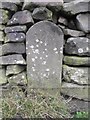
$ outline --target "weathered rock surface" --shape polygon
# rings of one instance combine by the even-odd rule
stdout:
[[[0,59],[0,65],[4,65],[17,64],[26,65],[26,63],[23,57],[21,57],[23,56],[19,54],[15,54],[13,55],[1,56]]]
[[[29,85],[30,83],[32,88],[59,88],[60,86],[61,77],[62,69],[63,46],[63,33],[61,29],[51,22],[47,21],[42,21],[37,23],[28,30],[26,37],[26,46],[27,52],[26,50],[27,56],[27,77],[30,82],[29,81]]]
[[[16,12],[8,22],[7,25],[22,24],[20,25],[24,24],[28,24],[26,23],[33,24],[34,22],[30,12],[27,10],[23,10],[25,11],[20,11]]]
[[[69,3],[65,3],[64,6],[64,11],[70,14],[71,12],[71,14],[75,14],[83,12],[88,12],[89,11],[90,13],[90,8],[89,10],[90,4],[90,0],[77,0],[73,1]]]
[[[6,24],[8,22],[9,18],[9,12],[6,10],[0,9],[0,24]]]
[[[86,36],[86,37],[90,39],[90,34],[89,32]]]
[[[18,6],[17,8],[16,4],[9,2],[0,2],[0,9],[6,9],[16,12],[18,10]]]
[[[64,56],[64,64],[74,66],[90,66],[90,57],[86,57],[72,56]]]
[[[85,101],[77,99],[72,99],[69,103],[68,101],[68,106],[70,113],[75,113],[79,111],[82,112],[86,112],[84,111],[88,112],[88,107],[90,103],[90,102]]]
[[[7,33],[5,37],[5,42],[24,42],[26,37],[24,33],[19,33],[21,32],[17,33]]]
[[[62,94],[67,95],[75,98],[82,99],[86,101],[88,101],[89,100],[88,95],[88,91],[90,88],[89,86],[81,86],[71,83],[63,83],[62,86],[61,93],[64,93]]]
[[[23,72],[21,73],[20,73],[16,75],[14,75],[8,78],[8,82],[13,85],[26,85],[27,84],[26,73],[27,72]]]
[[[3,31],[0,31],[0,42],[3,42],[5,40],[4,33]]]
[[[0,31],[3,31],[5,29],[5,25],[0,24]]]
[[[86,35],[85,34],[84,32],[76,30],[74,30],[66,28],[65,30],[64,28],[64,34],[67,35],[75,37],[82,36]]]
[[[68,39],[65,45],[65,53],[71,55],[85,56],[90,56],[90,39],[89,39],[85,37],[75,37],[77,38],[72,37]]]
[[[81,14],[77,15],[76,20],[76,24],[78,29],[84,31],[84,32],[89,33],[90,31],[90,20],[89,22],[90,18],[90,13],[85,13],[87,14]]]
[[[63,65],[63,79],[68,82],[73,82],[79,84],[83,84],[81,85],[85,84],[89,84],[90,82],[89,83],[90,79],[88,77],[88,72],[89,68],[87,67],[70,67],[66,65]]]
[[[0,55],[5,55],[14,53],[18,53],[19,54],[20,53],[21,54],[25,53],[26,47],[25,49],[25,44],[23,43],[5,43],[7,44],[2,44],[4,45],[0,46],[0,49],[3,51],[0,51]]]
[[[21,9],[30,10],[28,11],[33,11],[35,8],[40,7],[45,7],[47,4],[47,2],[36,2],[38,1],[34,2],[29,2],[31,1],[26,2],[28,1],[26,0],[23,5],[23,8]]]
[[[32,15],[34,19],[43,20],[52,20],[52,12],[45,7],[38,7],[40,8],[35,8],[32,14]]]
[[[7,65],[6,72],[6,76],[11,75],[17,74],[25,70],[25,66],[21,65],[9,65],[8,67]]]
[[[59,23],[64,25],[67,26],[68,24],[68,23],[67,19],[61,16],[60,16],[58,20]]]
[[[56,2],[53,0],[52,2],[48,2],[46,6],[47,8],[56,13],[56,12],[60,12],[62,10],[63,6],[63,0],[60,0]]]
[[[18,32],[26,32],[27,28],[25,25],[19,26],[21,25],[17,26],[7,27],[5,29],[5,33],[9,33]]]
[[[7,79],[5,75],[5,68],[1,67],[3,68],[0,68],[0,85],[7,83]]]
[[[69,2],[76,1],[74,0],[64,0],[64,2],[68,3]]]

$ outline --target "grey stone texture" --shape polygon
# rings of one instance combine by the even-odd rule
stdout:
[[[18,8],[15,3],[7,2],[0,2],[0,9],[5,9],[10,10],[14,12],[15,12],[19,9]]]
[[[15,32],[16,33],[7,33],[5,37],[5,43],[10,42],[24,42],[26,37],[24,33],[20,32],[19,33]]]
[[[26,65],[26,63],[24,59],[21,54],[12,54],[14,55],[1,56],[0,59],[0,65],[7,65],[11,64],[9,65],[13,64],[20,65],[18,64],[22,65]]]
[[[25,49],[25,44],[23,43],[7,43],[0,46],[1,51],[0,52],[0,57],[2,55],[15,54],[16,53],[21,54],[25,53],[26,47]]]
[[[5,71],[6,73],[5,68],[1,67],[3,68],[0,68],[0,85],[5,84],[7,83],[7,79],[5,73]]]
[[[90,31],[90,13],[85,13],[77,15],[76,20],[76,24],[78,29],[84,31],[84,32],[89,33]]]
[[[33,24],[34,23],[33,19],[31,15],[30,11],[26,10],[22,11],[20,11],[16,12],[8,22],[7,25],[22,24],[20,25],[24,24],[28,24],[26,23]]]
[[[90,8],[89,10],[90,6],[90,0],[77,0],[73,1],[69,3],[65,3],[63,7],[64,11],[68,13],[66,14],[73,14],[73,15],[83,12],[90,12]]]
[[[64,56],[64,61],[63,59],[64,63],[64,64],[74,66],[84,66],[87,67],[85,66],[90,66],[90,57],[86,57],[72,56]]]
[[[85,56],[90,56],[90,39],[89,39],[85,37],[72,37],[68,39],[65,45],[65,53],[71,55]]]
[[[52,20],[52,12],[45,7],[38,7],[40,8],[35,8],[32,14],[33,18],[39,20]]]
[[[0,24],[6,24],[8,22],[9,18],[9,11],[2,9],[0,9]]]
[[[89,100],[88,97],[88,92],[90,89],[90,87],[88,86],[82,86],[71,83],[65,83],[65,81],[62,85],[61,93],[63,93],[65,95],[71,96],[71,97],[80,99],[81,100],[88,101]]]
[[[29,82],[30,80],[29,84],[32,83],[31,86],[33,88],[50,88],[48,89],[55,88],[59,88],[60,86],[62,70],[62,66],[63,48],[63,33],[61,29],[51,22],[47,21],[42,21],[37,23],[28,30],[26,37],[26,46],[27,52],[26,50],[27,56],[27,77]]]
[[[6,27],[5,29],[5,33],[9,33],[20,32],[26,32],[27,28],[26,25],[21,25],[23,26],[19,25],[16,25],[18,26],[14,26]]]
[[[11,83],[9,84],[14,86],[17,85],[26,85],[27,84],[26,73],[24,72],[22,72],[16,75],[14,75],[8,78],[8,82]]]
[[[84,83],[86,85],[90,83],[89,81],[90,81],[88,73],[89,68],[87,67],[72,67],[65,65],[63,65],[63,79],[68,82],[74,82],[74,83],[83,85]]]
[[[10,75],[14,75],[20,73],[25,70],[25,66],[21,65],[8,65],[6,69],[6,76]]]

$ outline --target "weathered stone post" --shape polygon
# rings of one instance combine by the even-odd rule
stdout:
[[[47,21],[43,21],[35,24],[28,30],[26,37],[26,46],[27,52],[26,50],[27,56],[27,75],[29,88],[38,89],[44,90],[45,91],[54,89],[53,90],[53,94],[55,89],[55,91],[60,91],[61,79],[62,71],[62,67],[63,49],[63,33],[61,29],[57,26],[51,22]]]

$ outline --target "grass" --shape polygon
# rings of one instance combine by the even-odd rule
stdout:
[[[70,117],[70,115],[67,108],[62,99],[63,98],[58,98],[48,95],[44,95],[46,94],[39,92],[41,91],[30,90],[28,95],[26,98],[25,95],[22,91],[22,90],[17,87],[17,88],[14,89],[9,91],[6,95],[3,95],[2,104],[3,119],[4,118],[13,118],[18,114],[24,118],[65,118]]]

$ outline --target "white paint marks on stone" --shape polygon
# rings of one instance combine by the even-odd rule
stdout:
[[[48,72],[51,70],[48,68],[45,70]]]
[[[52,49],[55,51],[58,49],[56,48]]]
[[[29,47],[33,49],[35,47],[32,45]]]
[[[20,37],[23,38],[23,36]]]
[[[57,54],[58,54],[58,51],[54,52]]]
[[[42,60],[42,57],[40,57],[40,60]]]
[[[47,43],[45,43],[45,46],[47,46]]]
[[[46,51],[47,51],[46,47],[45,50]]]
[[[15,21],[18,19],[16,18],[12,19]]]
[[[38,53],[39,55],[39,50],[37,49],[36,48],[35,53]]]
[[[55,74],[55,71],[53,71],[53,74]]]
[[[32,58],[32,62],[35,62],[35,58]]]
[[[35,60],[36,59],[39,57],[35,56]]]
[[[48,56],[49,55],[46,55],[46,59]]]
[[[26,76],[22,75],[22,79],[26,78],[24,77]]]
[[[46,63],[46,61],[43,61],[42,64],[45,65]]]
[[[41,44],[44,42],[40,41],[40,45]]]
[[[37,47],[39,47],[38,43],[36,46]]]
[[[86,43],[87,42],[89,42],[87,37]]]
[[[48,75],[44,74],[43,73],[43,77],[46,77]]]
[[[89,51],[89,47],[86,47],[86,50]]]
[[[35,71],[35,69],[36,68],[32,67],[32,70]]]
[[[45,53],[43,50],[43,55]]]
[[[39,39],[36,39],[37,44],[39,41]]]
[[[16,40],[19,40],[19,38],[16,38]]]
[[[23,60],[21,60],[19,61],[15,62],[18,64],[23,64]]]
[[[83,49],[81,48],[79,48],[78,51],[78,53],[83,53]]]

